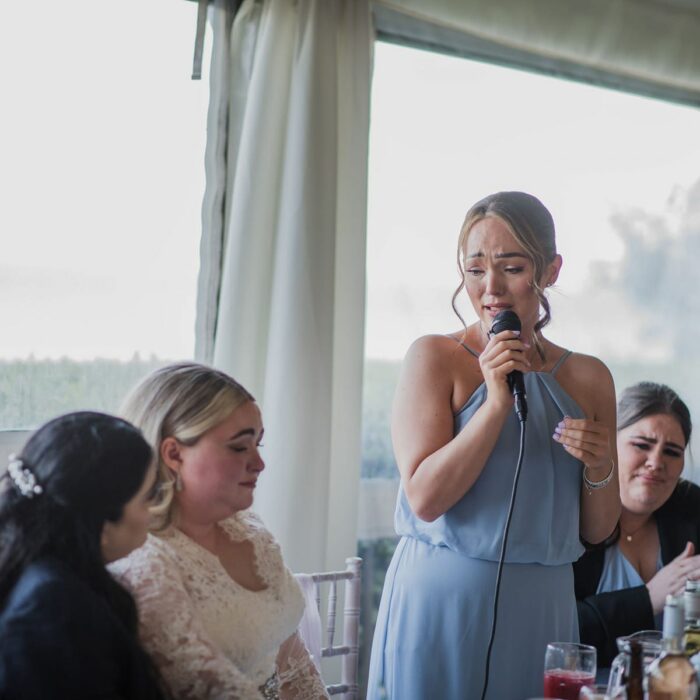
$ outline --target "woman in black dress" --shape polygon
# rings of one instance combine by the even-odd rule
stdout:
[[[48,698],[158,700],[164,697],[157,674],[137,640],[137,610],[132,597],[108,573],[105,563],[122,557],[145,542],[149,517],[148,507],[155,480],[151,449],[136,428],[121,419],[91,411],[60,416],[40,428],[30,439],[19,457],[12,457],[0,483],[0,699],[44,700]]]

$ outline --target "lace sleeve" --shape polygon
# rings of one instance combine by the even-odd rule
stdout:
[[[329,697],[322,679],[305,646],[297,632],[282,644],[277,660],[280,688],[280,700],[314,700],[325,699]]]
[[[209,638],[197,615],[190,597],[182,581],[180,570],[171,555],[155,546],[147,544],[116,566],[110,567],[113,573],[133,594],[137,602],[140,620],[140,634],[143,645],[150,654],[174,697],[179,700],[260,700],[261,694],[257,686],[238,669],[236,665],[223,655]]]

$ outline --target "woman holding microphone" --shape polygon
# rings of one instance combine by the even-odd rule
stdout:
[[[566,350],[547,340],[541,332],[551,318],[545,289],[556,281],[563,259],[556,253],[554,224],[550,213],[536,197],[522,192],[500,192],[480,200],[468,212],[458,240],[458,257],[461,279],[452,303],[465,290],[479,320],[454,334],[421,337],[409,349],[397,388],[392,419],[392,435],[401,481],[396,513],[396,529],[401,539],[387,573],[373,644],[368,697],[398,700],[480,698],[484,685],[498,564],[519,451],[520,427],[507,377],[512,371],[522,371],[529,407],[523,462],[504,561],[486,697],[500,700],[541,694],[545,645],[551,641],[579,641],[571,563],[584,552],[579,537],[591,543],[603,541],[614,529],[620,510],[615,463],[615,396],[611,374],[599,359]],[[489,334],[497,314],[509,310],[521,320],[521,330]]]

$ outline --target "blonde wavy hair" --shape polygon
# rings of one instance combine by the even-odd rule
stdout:
[[[542,281],[548,265],[552,262],[557,254],[555,238],[555,227],[553,219],[549,211],[539,199],[527,193],[515,191],[506,191],[489,195],[472,206],[467,213],[458,240],[457,259],[461,280],[452,297],[452,307],[466,329],[466,324],[456,305],[457,298],[465,286],[466,266],[466,250],[468,237],[475,224],[490,216],[498,217],[507,225],[516,242],[525,250],[533,266],[533,277],[531,285],[540,305],[542,311],[534,328],[535,336],[533,340],[540,357],[544,360],[544,352],[538,336],[539,331],[547,325],[551,319],[550,305],[542,286]]]
[[[219,424],[241,405],[255,399],[246,389],[225,373],[197,363],[178,363],[158,369],[146,377],[129,393],[120,410],[120,415],[138,427],[153,449],[157,467],[158,481],[157,495],[151,508],[152,518],[151,531],[157,533],[167,529],[172,523],[176,507],[175,492],[175,476],[164,462],[160,453],[160,446],[165,438],[172,437],[182,444],[190,446],[196,443],[204,433]]]

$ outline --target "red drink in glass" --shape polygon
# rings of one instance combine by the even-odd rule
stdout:
[[[545,698],[559,698],[562,700],[578,700],[580,691],[583,686],[592,686],[595,682],[595,678],[594,674],[582,671],[559,669],[548,669],[544,675],[544,694]]]

